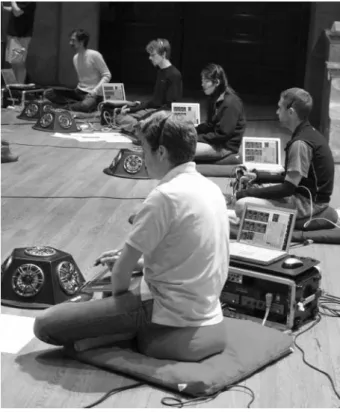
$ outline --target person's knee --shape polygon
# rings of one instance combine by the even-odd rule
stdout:
[[[96,108],[96,100],[94,99],[85,98],[83,101],[77,102],[70,105],[70,109],[74,111],[77,111],[87,113],[94,111]]]
[[[53,318],[50,313],[50,309],[46,309],[37,316],[35,320],[33,329],[34,333],[35,336],[40,340],[45,342],[50,343],[50,329],[52,324],[53,326]]]

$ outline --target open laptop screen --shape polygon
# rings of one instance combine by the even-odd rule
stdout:
[[[295,222],[296,214],[295,210],[280,208],[272,208],[249,204],[247,204],[243,214],[238,235],[238,242],[250,245],[284,251],[288,252],[291,238]]]
[[[125,95],[124,83],[104,83],[102,87],[103,87],[103,97],[104,101],[124,101],[126,100]]]
[[[243,137],[243,162],[246,163],[266,164],[281,165],[281,142],[279,138],[248,137]]]
[[[196,103],[185,103],[173,102],[171,108],[172,112],[177,116],[178,116],[192,122],[197,127],[200,123],[200,104]]]

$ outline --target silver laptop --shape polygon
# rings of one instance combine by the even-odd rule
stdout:
[[[171,110],[174,114],[184,118],[189,121],[193,122],[194,125],[197,126],[200,124],[200,104],[196,103],[184,103],[174,102],[173,104],[172,102]]]
[[[261,206],[249,203],[246,203],[240,224],[237,240],[230,243],[230,255],[232,259],[255,263],[264,265],[268,265],[288,255],[290,243],[296,219],[296,211],[292,209]]]
[[[103,98],[104,102],[110,101],[113,102],[117,102],[126,101],[125,89],[123,83],[104,83],[102,86],[103,94]]]
[[[256,169],[262,171],[283,172],[284,168],[281,163],[281,141],[279,138],[259,137],[243,137],[242,149],[243,165],[247,167],[248,170]]]

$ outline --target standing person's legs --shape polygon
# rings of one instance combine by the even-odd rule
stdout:
[[[132,338],[136,336],[138,329],[146,322],[150,321],[149,317],[150,309],[146,310],[153,301],[141,301],[139,290],[140,285],[139,282],[131,290],[119,296],[78,303],[64,303],[57,305],[45,310],[36,318],[34,326],[34,332],[37,338],[47,343],[60,346],[68,346],[74,344],[81,346],[88,346],[88,342],[92,340],[91,346],[96,346],[94,342],[99,344],[108,339],[111,343]]]
[[[7,38],[6,57],[6,61],[11,64],[17,83],[25,84],[27,72],[26,67],[26,60],[28,52],[29,45],[32,37],[18,37],[8,36]]]

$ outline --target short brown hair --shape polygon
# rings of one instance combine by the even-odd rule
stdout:
[[[182,119],[170,112],[160,111],[153,114],[146,119],[139,122],[138,131],[147,142],[150,146],[152,151],[156,151],[160,145],[164,146],[167,150],[169,154],[169,159],[172,164],[176,166],[193,160],[195,156],[197,143],[197,133],[193,123]]]
[[[306,90],[299,88],[295,87],[286,90],[281,93],[281,98],[282,98],[287,109],[293,108],[297,114],[300,120],[304,120],[308,119],[308,118],[313,106],[313,100],[310,94]]]
[[[153,53],[155,50],[159,55],[163,55],[165,53],[166,58],[170,60],[171,51],[171,47],[169,41],[166,39],[158,38],[158,39],[150,41],[147,45],[145,50],[149,53]]]

